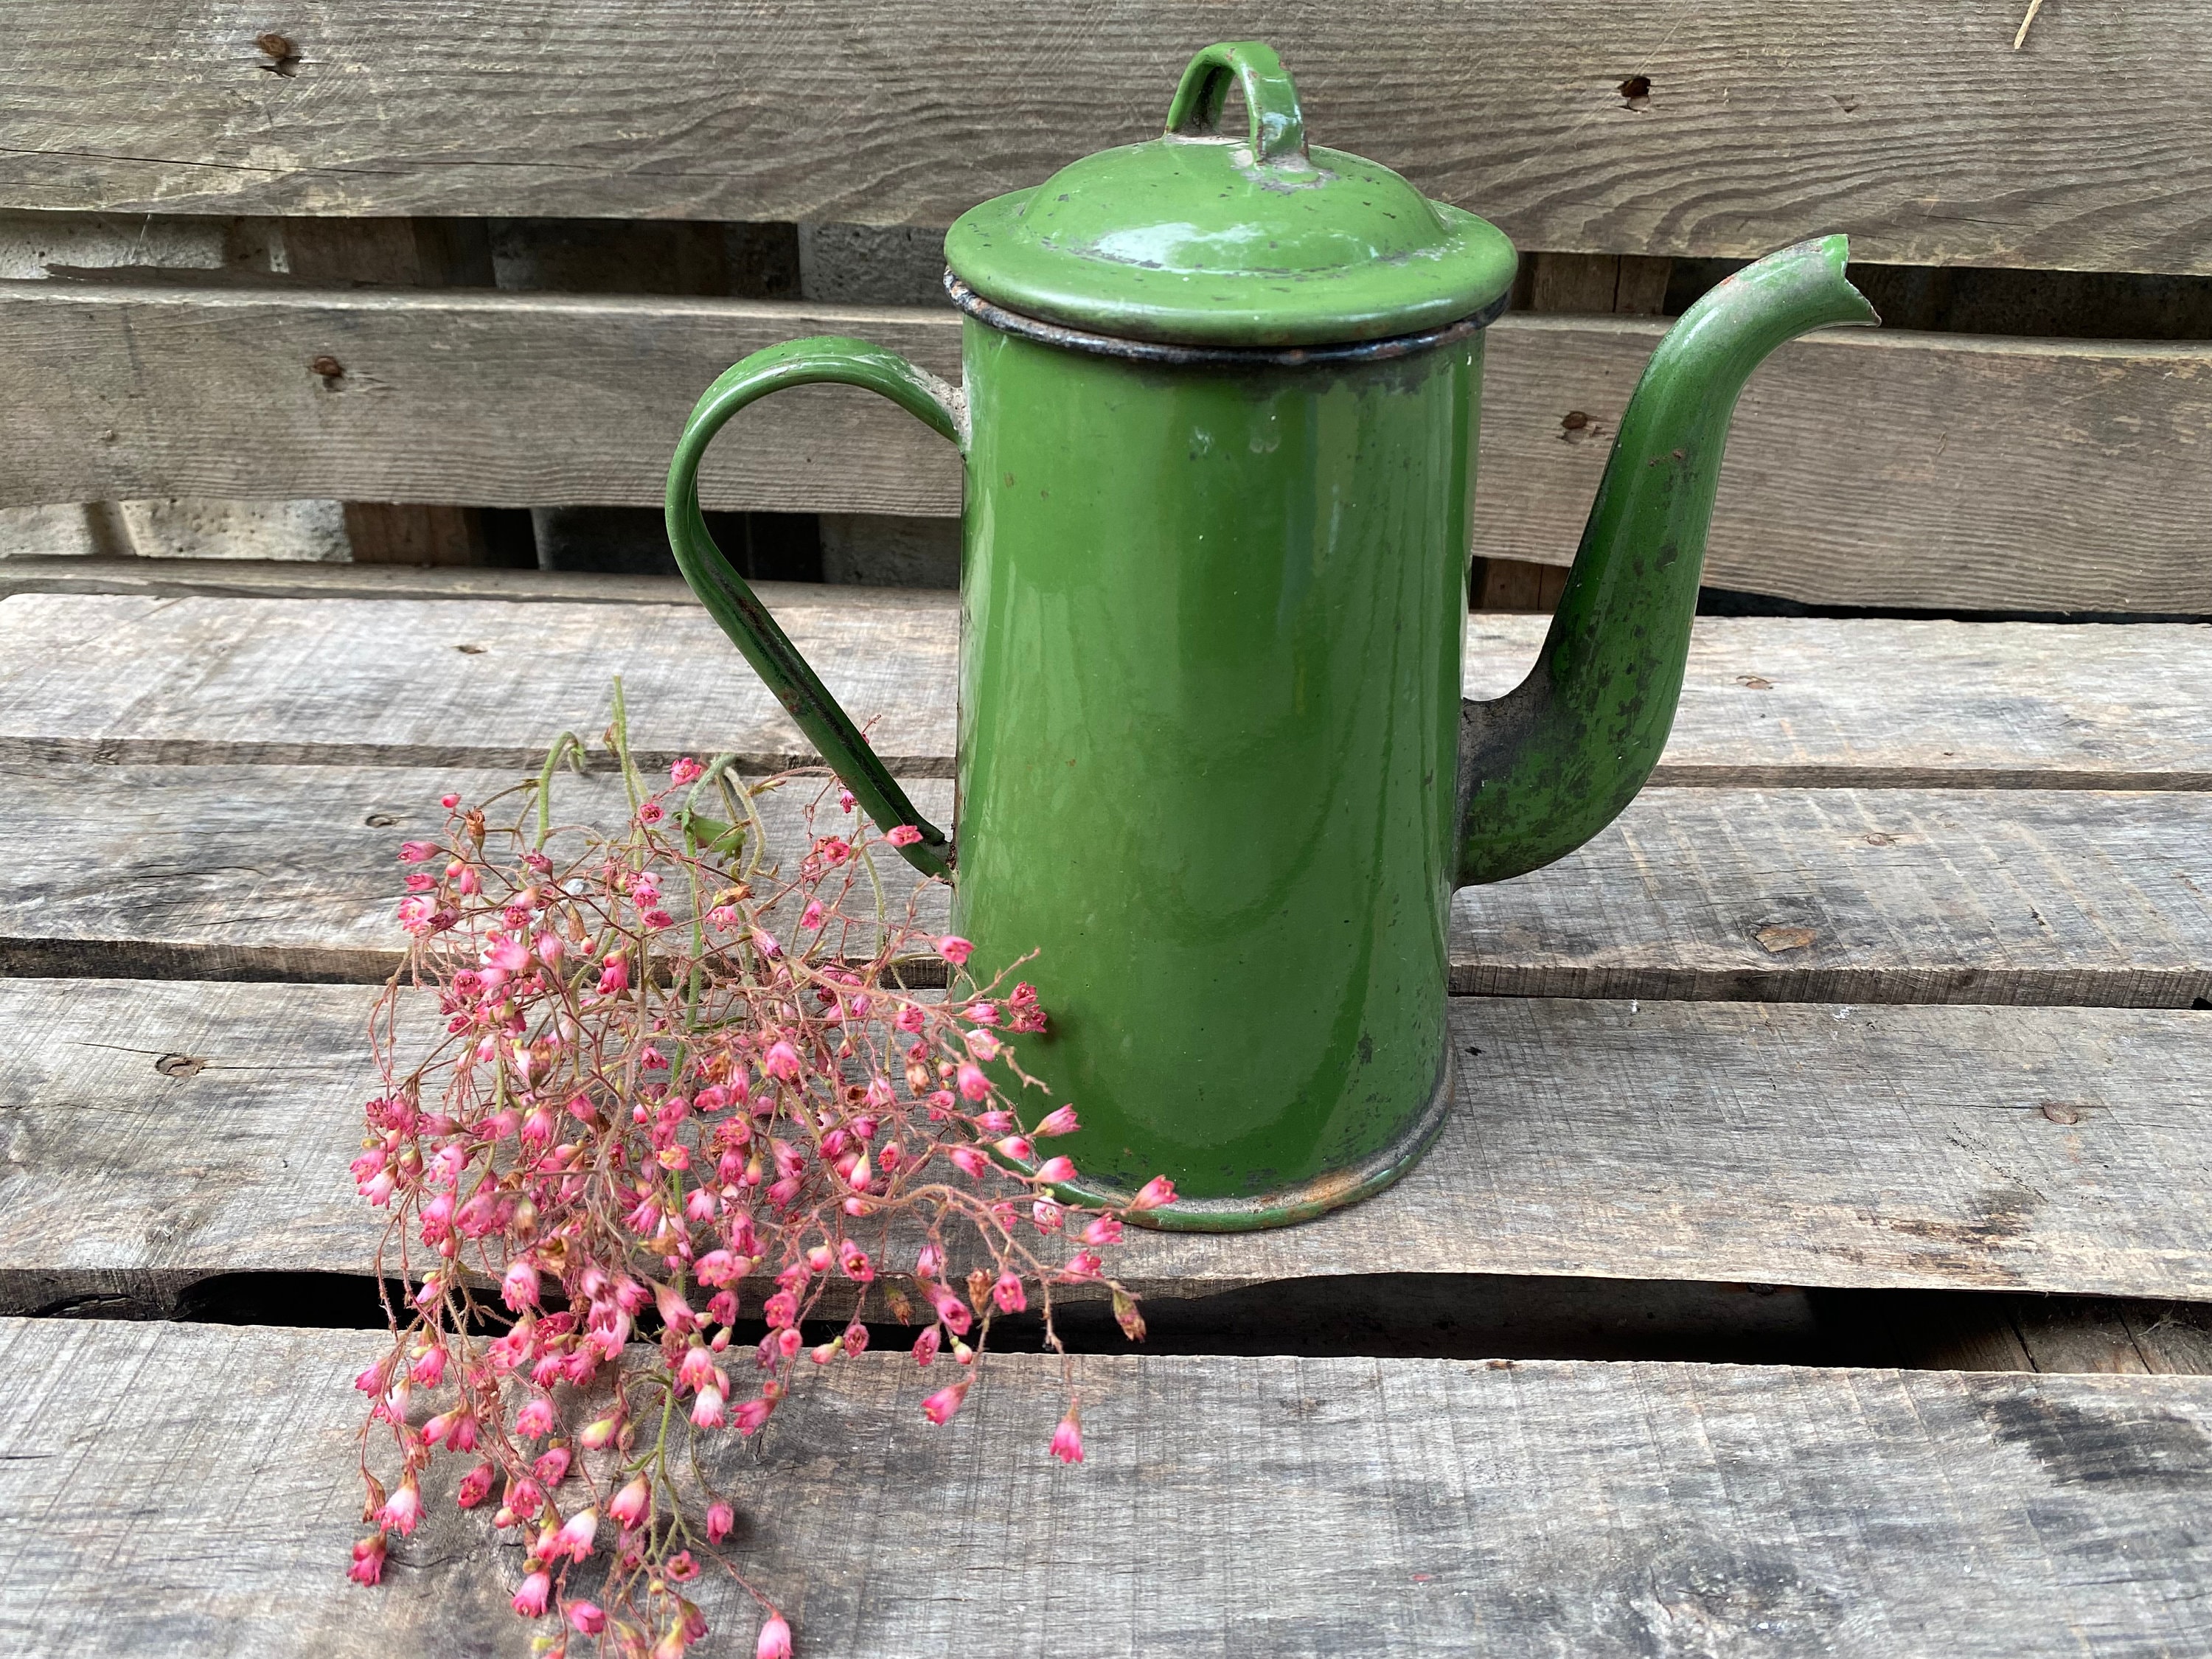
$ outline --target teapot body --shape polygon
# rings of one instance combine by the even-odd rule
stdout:
[[[1388,353],[1152,352],[1119,356],[1007,331],[969,315],[963,349],[969,414],[960,670],[956,927],[975,942],[978,980],[1019,963],[1054,1017],[1048,1034],[1024,1041],[1024,1065],[1079,1108],[1084,1129],[1070,1144],[1086,1193],[1111,1197],[1165,1172],[1181,1195],[1161,1224],[1226,1228],[1287,1222],[1371,1191],[1416,1158],[1443,1115],[1451,1079],[1444,1028],[1463,624],[1483,335],[1473,327]]]

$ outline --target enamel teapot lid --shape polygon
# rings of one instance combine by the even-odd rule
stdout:
[[[946,235],[951,276],[987,301],[1028,318],[1127,339],[1208,347],[1289,347],[1349,343],[1416,333],[1495,312],[1515,276],[1516,253],[1502,232],[1473,213],[1430,200],[1390,168],[1342,152],[1308,145],[1295,88],[1272,48],[1255,41],[1210,46],[1182,73],[1162,137],[1103,151],[1068,165],[1037,187],[993,198],[964,213]],[[1219,118],[1232,81],[1242,89],[1249,118],[1249,136],[1220,133]]]

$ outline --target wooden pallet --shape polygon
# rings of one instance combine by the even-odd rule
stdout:
[[[1457,970],[1497,994],[1455,1002],[1462,1103],[1442,1143],[1399,1188],[1311,1225],[1253,1237],[1137,1237],[1120,1258],[1179,1358],[1083,1358],[1094,1462],[1056,1474],[1036,1446],[1058,1372],[1012,1358],[951,1438],[925,1439],[894,1363],[820,1383],[775,1457],[816,1458],[817,1503],[761,1520],[751,1561],[770,1577],[807,1560],[802,1615],[818,1652],[939,1651],[935,1625],[863,1588],[882,1539],[997,1652],[1027,1650],[1077,1592],[1037,1563],[1111,1559],[1128,1651],[1218,1651],[1222,1610],[1255,1595],[1231,1644],[1283,1650],[1585,1651],[1692,1626],[1775,1653],[1938,1639],[1974,1653],[2056,1651],[2085,1631],[2116,1651],[2200,1652],[2201,1545],[2180,1518],[2212,1481],[2212,1338],[2187,1304],[2212,1301],[2212,1109],[2197,997],[2212,989],[2203,684],[2185,672],[2204,630],[1742,621],[1702,623],[1669,775],[1605,840],[1552,870],[1462,896]],[[447,787],[485,788],[535,761],[548,727],[597,723],[620,671],[651,748],[788,757],[793,738],[693,612],[642,596],[591,605],[457,574],[389,598],[108,594],[81,591],[0,600],[0,723],[18,866],[0,907],[14,979],[1,981],[0,1313],[158,1318],[239,1308],[342,1320],[372,1269],[377,1229],[347,1181],[370,988],[392,962],[391,849]],[[232,1328],[70,1326],[46,1318],[3,1328],[36,1391],[0,1458],[0,1507],[44,1511],[65,1478],[128,1506],[156,1443],[212,1468],[233,1434],[255,1450],[163,1510],[229,1565],[165,1579],[154,1555],[130,1559],[130,1607],[69,1565],[106,1522],[42,1541],[0,1605],[31,1649],[100,1627],[134,1650],[279,1652],[293,1641],[454,1646],[501,1638],[507,1559],[453,1522],[408,1544],[397,1595],[341,1591],[357,1334]],[[785,623],[929,790],[945,790],[952,611],[937,597],[774,589]],[[1482,618],[1472,631],[1469,683],[1494,690],[1535,644],[1528,619]],[[1253,1536],[1334,1542],[1289,1596],[1257,1592]],[[849,1537],[833,1497],[888,1459],[903,1470],[879,1529]],[[1861,1368],[1717,1370],[1662,1356],[1830,1358]],[[1895,1360],[2130,1376],[1991,1376],[1870,1369]],[[1655,1355],[1612,1364],[1443,1359],[1528,1352]],[[133,1419],[91,1376],[161,1406]],[[951,1553],[928,1545],[930,1516],[958,1516]],[[567,785],[587,805],[613,780]]]
[[[726,1447],[745,1565],[794,1616],[805,1656],[942,1653],[2212,1656],[2212,629],[1708,618],[1655,787],[1574,859],[1457,900],[1451,942],[1461,1096],[1443,1140],[1398,1188],[1311,1225],[1251,1237],[1133,1237],[1116,1266],[1147,1297],[1152,1342],[1132,1357],[1097,1307],[1070,1311],[1091,1460],[1066,1470],[1044,1455],[1062,1376],[1035,1355],[1003,1354],[953,1425],[926,1428],[912,1372],[877,1354],[803,1390],[755,1461]],[[1296,70],[1313,131],[1494,217],[1533,258],[1522,307],[1490,333],[1475,556],[1557,565],[1567,557],[1677,260],[1735,259],[1841,228],[1862,262],[2188,280],[2208,276],[2203,30],[2180,0],[2041,9],[2016,46],[2023,3],[1587,0],[1336,6],[884,0],[871,6],[305,0],[281,16],[169,0],[18,0],[0,34],[0,212],[194,216],[265,252],[259,275],[131,269],[0,283],[0,507],[139,496],[339,497],[362,557],[482,558],[480,507],[652,507],[684,412],[733,357],[801,332],[860,332],[954,374],[961,323],[942,307],[799,299],[788,271],[643,295],[495,289],[486,219],[526,214],[661,248],[798,246],[795,224],[931,227],[1101,144],[1146,136],[1188,52],[1222,33],[1265,33]],[[556,730],[595,731],[618,672],[649,757],[732,751],[762,769],[808,759],[799,734],[674,583],[471,568],[9,558],[0,570],[0,1346],[19,1397],[0,1426],[0,1654],[520,1653],[516,1554],[442,1500],[374,1595],[342,1578],[358,1514],[351,1376],[374,1349],[376,1221],[349,1188],[373,987],[398,961],[392,849],[448,787],[478,792],[534,766]],[[1725,464],[1707,581],[1819,605],[2132,616],[2212,614],[2209,344],[2121,339],[2077,311],[2072,339],[1891,331],[1799,341],[1751,383]],[[739,422],[702,474],[709,507],[949,517],[960,501],[955,457],[919,426],[854,392],[810,387]],[[950,820],[957,605],[950,595],[768,586],[776,612],[928,810]],[[1469,693],[1504,691],[1536,651],[1540,618],[1473,618]],[[580,813],[612,798],[604,774],[562,784]]]

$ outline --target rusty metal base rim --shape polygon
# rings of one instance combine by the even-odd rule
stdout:
[[[1129,1224],[1165,1232],[1243,1232],[1292,1225],[1367,1198],[1394,1183],[1416,1164],[1433,1144],[1451,1112],[1455,1095],[1455,1058],[1448,1036],[1437,1084],[1422,1113],[1392,1142],[1355,1165],[1251,1197],[1180,1200],[1153,1210],[1128,1211],[1132,1193],[1081,1182],[1062,1183],[1054,1190],[1068,1203],[1120,1212]]]
[[[1505,295],[1478,312],[1439,326],[1413,333],[1360,342],[1299,347],[1211,347],[1150,341],[1103,334],[1054,323],[1006,308],[985,298],[948,269],[942,278],[948,295],[961,311],[998,330],[1066,349],[1129,360],[1173,365],[1214,367],[1323,367],[1400,359],[1455,343],[1481,331],[1505,311],[1510,295]]]

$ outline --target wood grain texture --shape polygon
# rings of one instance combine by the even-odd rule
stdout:
[[[319,496],[497,505],[659,504],[668,454],[693,400],[716,374],[749,351],[805,333],[858,333],[957,378],[960,318],[948,311],[699,300],[416,291],[254,293],[23,283],[0,287],[0,505],[162,495]],[[1723,472],[1706,581],[1812,602],[1911,607],[2212,613],[2212,473],[2200,459],[2212,415],[2212,349],[2198,344],[2076,342],[1844,331],[1787,346],[1753,379],[1739,409]],[[1625,404],[1664,325],[1634,318],[1507,317],[1491,331],[1474,555],[1564,564],[1571,557]],[[952,447],[884,401],[849,388],[804,387],[739,417],[707,459],[702,487],[708,507],[953,515],[960,505],[959,461]],[[335,380],[311,370],[324,359],[345,368]]]
[[[2184,1007],[2212,995],[2212,795],[2047,792],[1647,789],[1615,823],[1579,852],[1547,870],[1455,896],[1451,935],[1454,990],[1486,994],[1737,998],[1826,1001],[2073,1004]]]
[[[1449,944],[1454,990],[1493,995],[2181,1006],[2212,994],[2212,794],[2016,791],[1773,791],[1650,788],[1588,847],[1548,870],[1455,897]],[[0,973],[380,981],[398,963],[397,842],[436,832],[445,789],[479,800],[516,781],[516,774],[410,768],[0,764],[0,842],[16,850],[0,883]],[[627,814],[610,773],[558,787],[556,819],[609,825]],[[941,825],[952,818],[950,780],[913,780],[915,806]],[[802,802],[774,796],[771,833],[789,842]],[[886,859],[883,874],[895,905],[914,887],[907,866]],[[948,891],[923,889],[924,925],[942,925]]]
[[[1894,1289],[1955,1288],[2212,1301],[2212,1080],[2201,1060],[2212,1017],[2190,1012],[1457,999],[1451,1012],[1460,1063],[1459,1107],[1426,1159],[1386,1194],[1296,1229],[1231,1237],[1132,1232],[1112,1265],[1142,1295],[1184,1299],[1261,1285],[1368,1275],[1492,1275]],[[221,1274],[265,1272],[370,1273],[382,1224],[347,1176],[361,1101],[375,1090],[364,1036],[374,993],[365,988],[20,979],[0,981],[0,1309],[52,1311],[102,1298],[144,1315],[169,1311],[190,1286]],[[155,1062],[174,1053],[204,1061],[191,1076],[166,1075]]]
[[[0,972],[381,982],[403,963],[406,939],[394,919],[402,871],[395,858],[402,840],[439,838],[446,814],[438,799],[447,790],[484,802],[522,781],[520,772],[343,767],[0,766],[9,804],[0,805],[0,825],[49,848],[0,879]],[[552,820],[560,845],[574,847],[563,827],[584,824],[604,832],[626,823],[630,811],[620,776],[610,770],[556,779]],[[908,864],[886,852],[876,863],[889,902],[899,914],[919,888],[923,926],[943,931],[950,890],[922,882]],[[759,810],[778,858],[805,848],[804,811],[817,790],[802,785],[763,797]],[[941,823],[950,818],[951,783],[924,779],[912,789],[921,809]],[[522,808],[515,800],[490,809],[495,824],[516,822]],[[828,801],[820,833],[851,823]],[[858,915],[873,902],[855,866]]]
[[[598,732],[608,719],[612,677],[623,676],[636,744],[656,757],[734,750],[769,768],[812,758],[802,738],[696,602],[645,579],[599,578],[607,589],[684,600],[678,606],[574,604],[580,578],[489,572],[419,573],[416,593],[499,594],[499,602],[398,599],[356,603],[174,594],[20,594],[0,601],[0,760],[535,766],[556,731]],[[2212,627],[1705,618],[1694,628],[1680,708],[1656,780],[1662,786],[2200,789],[2212,788]],[[954,747],[958,606],[951,592],[763,584],[760,590],[789,635],[898,772],[912,776],[949,775]],[[1494,614],[1469,619],[1463,679],[1470,696],[1508,691],[1535,658],[1546,619]],[[271,574],[288,592],[359,592],[341,566],[331,577]]]
[[[2212,1555],[2201,1511],[2212,1478],[2212,1382],[2179,1377],[2078,1377],[1526,1362],[1078,1358],[1090,1457],[1079,1470],[1054,1466],[1043,1443],[1063,1397],[1056,1364],[1001,1357],[951,1426],[929,1429],[903,1357],[871,1354],[797,1391],[755,1459],[723,1436],[709,1469],[740,1504],[744,1567],[787,1612],[811,1656],[1021,1655],[1056,1650],[1079,1626],[1085,1652],[1148,1655],[1620,1654],[1745,1652],[1788,1658],[1940,1651],[1966,1659],[2106,1654],[2195,1659],[2212,1650],[2200,1606]],[[339,1577],[359,1518],[350,1377],[380,1340],[363,1333],[13,1322],[0,1324],[0,1357],[28,1387],[4,1434],[0,1511],[16,1525],[14,1569],[0,1584],[0,1638],[25,1659],[96,1651],[208,1656],[521,1653],[528,1638],[504,1606],[520,1564],[434,1482],[423,1528],[396,1545],[385,1587],[366,1593]],[[710,1572],[702,1600],[733,1652],[754,1624]]]
[[[1486,212],[1526,247],[1607,254],[1749,256],[1820,231],[1847,230],[1885,262],[2212,271],[2204,201],[2212,153],[2185,118],[2212,58],[2183,0],[2047,12],[2019,53],[2013,0],[1970,0],[1932,17],[1891,3],[1838,12],[1817,0],[1720,0],[1689,15],[1657,0],[1336,5],[1289,0],[1262,8],[1152,0],[1078,14],[1035,0],[888,0],[861,13],[830,3],[564,3],[301,1],[282,19],[301,56],[293,76],[271,75],[252,40],[269,16],[211,0],[82,0],[15,7],[0,56],[0,207],[143,212],[663,217],[944,224],[981,198],[1035,183],[1077,155],[1156,134],[1179,70],[1206,40],[1263,35],[1296,73],[1313,138],[1397,166],[1433,195]],[[1642,75],[1650,96],[1625,98],[1620,83]]]

